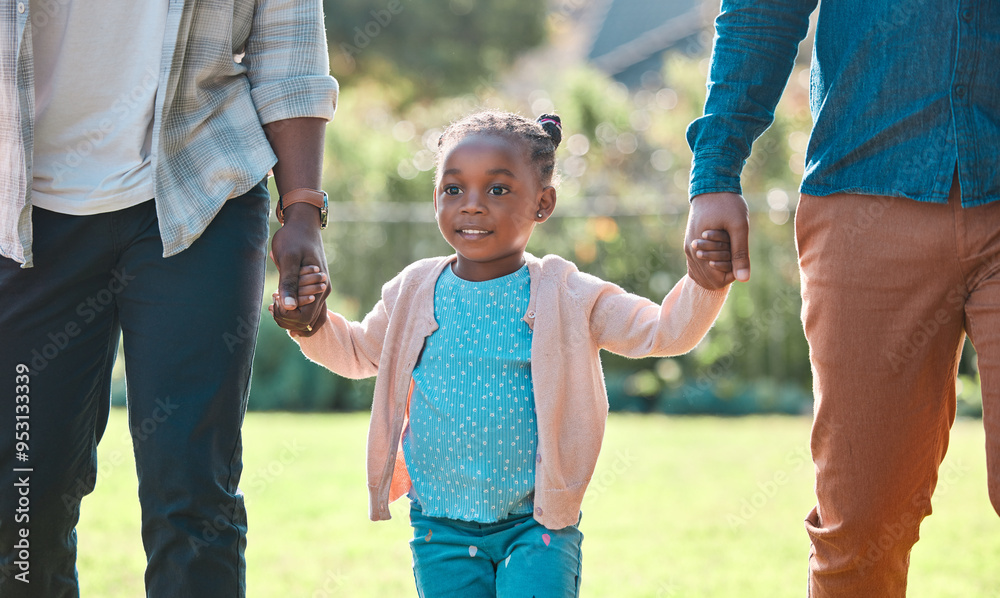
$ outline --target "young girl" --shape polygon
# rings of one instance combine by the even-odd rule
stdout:
[[[533,229],[548,219],[555,207],[554,152],[561,139],[560,118],[546,114],[534,122],[515,114],[484,111],[450,125],[440,137],[434,203],[439,229],[456,254],[414,262],[383,287],[381,300],[362,322],[351,322],[332,312],[311,337],[294,336],[306,356],[339,374],[356,379],[377,375],[367,447],[370,518],[390,519],[389,503],[406,493],[411,500],[413,568],[419,596],[577,596],[581,561],[580,507],[598,457],[609,407],[599,355],[601,348],[632,357],[677,355],[691,350],[709,330],[725,300],[727,289],[708,291],[685,276],[659,305],[590,275],[558,256],[538,258],[524,252]],[[300,273],[302,303],[325,288],[325,277],[311,266]],[[702,244],[714,261],[728,261],[728,243],[718,241]],[[280,322],[283,310],[276,300],[272,308]]]

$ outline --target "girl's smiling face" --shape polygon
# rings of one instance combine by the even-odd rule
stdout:
[[[525,155],[525,148],[500,135],[474,134],[462,139],[448,150],[440,165],[441,175],[434,192],[434,202],[437,222],[445,239],[459,255],[453,269],[460,278],[472,281],[480,281],[494,279],[517,271],[524,263],[523,254],[535,224],[546,220],[555,207],[556,197],[554,187],[541,187],[538,173]]]

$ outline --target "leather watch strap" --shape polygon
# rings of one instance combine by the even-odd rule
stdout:
[[[320,210],[321,216],[321,226],[325,228],[327,219],[328,203],[327,195],[324,191],[306,188],[299,188],[288,192],[280,197],[278,203],[276,210],[276,216],[280,224],[284,224],[284,210],[290,205],[297,203],[307,203],[316,207]]]

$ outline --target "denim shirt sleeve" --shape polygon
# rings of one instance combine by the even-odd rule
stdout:
[[[773,122],[775,108],[790,75],[799,44],[807,33],[810,13],[815,9],[818,0],[724,0],[716,24],[716,34],[707,84],[708,91],[703,116],[692,122],[687,131],[687,139],[693,155],[689,193],[691,197],[704,193],[715,192],[741,193],[740,175],[753,143]]]

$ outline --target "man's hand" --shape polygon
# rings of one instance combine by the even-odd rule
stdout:
[[[746,282],[750,279],[749,240],[749,217],[747,204],[741,195],[730,193],[708,193],[696,196],[692,199],[685,238],[685,252],[687,260],[688,275],[697,283],[706,289],[719,289],[736,280]],[[725,261],[712,262],[711,256],[704,253],[705,244],[702,240],[729,242],[732,263]],[[725,231],[729,239],[721,238],[718,232],[708,233],[711,238],[704,236],[707,231]],[[697,256],[699,251],[703,252],[701,257]]]
[[[311,336],[326,320],[326,299],[330,293],[329,284],[324,284],[319,292],[311,292],[315,288],[300,289],[300,274],[304,268],[314,268],[325,283],[328,269],[319,226],[319,211],[313,205],[299,203],[290,205],[284,212],[285,223],[272,237],[271,256],[279,271],[279,283],[278,292],[281,309],[273,313],[276,323],[303,336]],[[303,290],[306,296],[313,295],[316,299],[308,302],[302,301]]]
[[[307,305],[315,303],[319,297],[325,297],[328,292],[327,276],[319,266],[305,266],[300,271],[297,284],[297,306],[293,310],[303,310]],[[281,295],[275,291],[272,295],[272,304],[267,307],[277,323],[283,327],[289,329],[293,336],[309,336],[327,321],[327,312],[324,305],[321,309],[319,320],[311,324],[312,330],[306,330],[304,334],[298,329],[290,326],[295,322],[294,313],[290,318],[290,313],[284,309]]]

